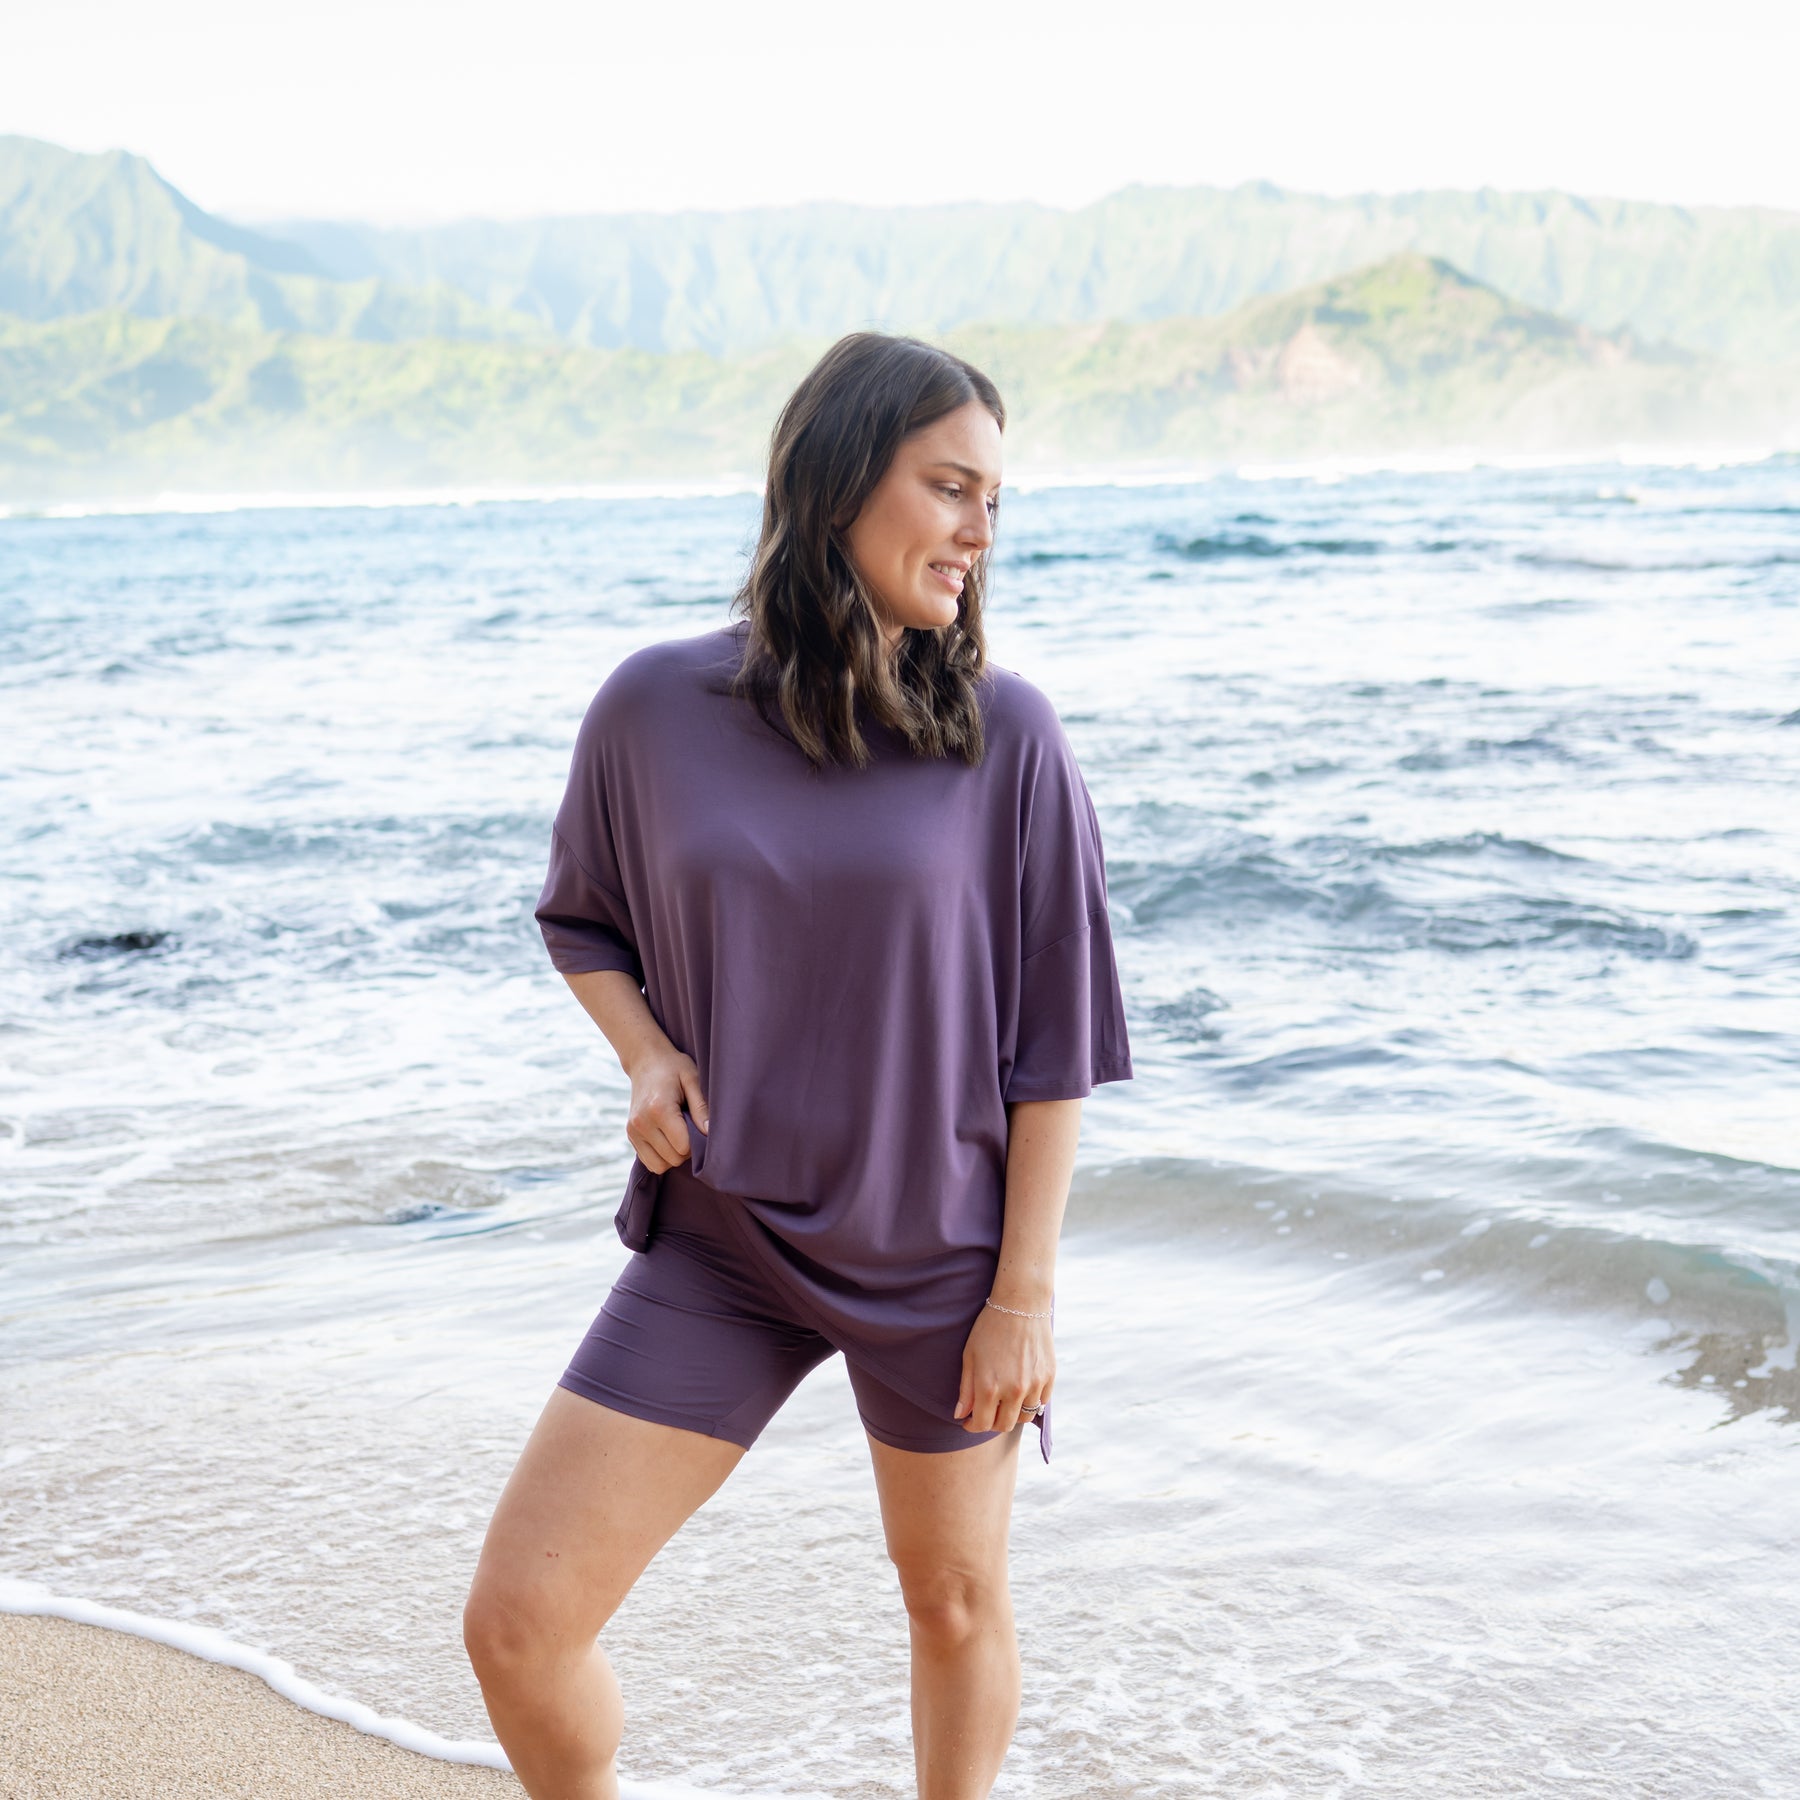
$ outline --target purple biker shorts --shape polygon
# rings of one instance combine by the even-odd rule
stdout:
[[[837,1345],[795,1316],[785,1297],[752,1265],[718,1212],[729,1200],[676,1166],[665,1173],[658,1194],[656,1232],[647,1250],[632,1255],[557,1385],[597,1403],[641,1419],[727,1439],[748,1449],[805,1376],[839,1349]],[[865,1430],[881,1443],[908,1451],[945,1452],[975,1446],[1001,1433],[967,1431],[956,1421],[932,1414],[885,1384],[846,1354],[849,1377]]]

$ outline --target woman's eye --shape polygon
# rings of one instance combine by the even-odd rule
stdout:
[[[956,484],[937,484],[940,491],[953,500],[960,499],[964,491]],[[990,498],[985,501],[986,511],[990,521],[998,515],[998,499]]]

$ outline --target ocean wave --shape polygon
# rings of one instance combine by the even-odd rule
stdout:
[[[249,989],[305,975],[327,980],[377,978],[398,963],[514,974],[536,967],[543,953],[530,917],[549,836],[547,818],[507,815],[465,820],[383,818],[267,826],[217,822],[146,847],[133,858],[131,884],[83,917],[81,888],[72,889],[54,909],[42,906],[24,934],[14,934],[14,955],[38,966],[54,989],[187,1011],[223,999],[234,982]]]
[[[549,843],[549,814],[500,812],[456,816],[423,812],[413,815],[374,814],[363,817],[325,818],[303,824],[248,824],[219,819],[184,832],[150,854],[178,869],[194,864],[224,866],[242,865],[348,867],[366,859],[389,864],[399,854],[418,855],[435,867],[453,869],[490,858],[496,848],[508,853],[528,844],[534,856]]]
[[[1283,916],[1305,916],[1336,928],[1353,927],[1371,944],[1386,948],[1428,948],[1458,955],[1489,951],[1584,947],[1615,951],[1647,960],[1685,960],[1697,954],[1698,942],[1692,931],[1570,896],[1532,894],[1500,886],[1471,894],[1464,883],[1440,901],[1405,897],[1380,873],[1384,866],[1428,865],[1447,858],[1550,865],[1581,862],[1539,845],[1489,832],[1411,845],[1367,844],[1336,836],[1299,841],[1285,854],[1263,844],[1244,845],[1186,865],[1161,864],[1118,856],[1109,867],[1109,892],[1137,929],[1162,928],[1198,918],[1219,917],[1248,922]]]
[[[1387,476],[1458,477],[1482,470],[1519,473],[1591,469],[1734,469],[1794,462],[1797,454],[1784,446],[1646,447],[1625,445],[1610,452],[1497,452],[1475,448],[1246,463],[1227,471],[1214,464],[1129,465],[1026,469],[1011,476],[1006,486],[1016,494],[1107,489],[1126,491],[1214,487],[1222,478],[1254,483],[1334,485],[1350,479]],[[241,492],[165,492],[113,498],[0,503],[0,518],[25,522],[276,511],[462,508],[500,504],[541,504],[572,500],[642,500],[732,497],[762,493],[761,478],[745,473],[709,480],[559,484],[501,484],[402,489]],[[1633,495],[1605,495],[1631,502]]]
[[[1220,1036],[1220,1029],[1211,1022],[1212,1014],[1229,1009],[1230,1002],[1211,990],[1202,986],[1190,989],[1173,999],[1152,1003],[1148,1010],[1149,1021],[1165,1034],[1177,1041],[1212,1041]]]
[[[727,476],[715,480],[544,485],[514,484],[397,489],[282,491],[240,493],[168,492],[115,499],[0,505],[0,518],[54,521],[171,515],[192,516],[273,511],[371,511],[542,504],[572,501],[628,501],[733,497],[761,492],[761,482],[748,476]]]
[[[1440,859],[1490,856],[1527,863],[1585,865],[1588,859],[1527,839],[1515,838],[1496,831],[1475,831],[1448,837],[1427,839],[1412,843],[1372,843],[1338,834],[1325,834],[1297,840],[1296,847],[1323,854],[1336,854],[1382,862],[1407,863]]]
[[[1800,1263],[1745,1244],[1672,1237],[1636,1218],[1590,1222],[1521,1200],[1486,1206],[1473,1197],[1423,1201],[1319,1176],[1163,1157],[1092,1173],[1071,1194],[1068,1230],[1072,1242],[1118,1236],[1155,1245],[1161,1257],[1198,1249],[1215,1270],[1236,1255],[1318,1262],[1340,1282],[1358,1282],[1392,1294],[1428,1290],[1433,1308],[1456,1313],[1530,1304],[1594,1319],[1611,1318],[1643,1351],[1675,1358],[1670,1383],[1713,1393],[1727,1421],[1760,1412],[1779,1424],[1800,1425]],[[1767,1167],[1765,1173],[1787,1190],[1795,1184],[1794,1172]],[[1595,1213],[1619,1196],[1601,1191],[1585,1197]]]
[[[1155,536],[1155,549],[1193,561],[1211,561],[1238,558],[1265,559],[1292,555],[1359,556],[1380,554],[1385,546],[1372,540],[1356,538],[1331,538],[1278,540],[1256,532],[1225,532],[1183,540],[1164,533]]]
[[[1583,572],[1634,574],[1697,573],[1725,570],[1752,571],[1800,563],[1800,555],[1778,552],[1730,557],[1706,557],[1651,559],[1632,559],[1586,555],[1571,552],[1523,551],[1516,558],[1520,563],[1539,568]]]
[[[1708,446],[1660,446],[1620,445],[1608,450],[1595,449],[1560,452],[1501,452],[1472,447],[1431,451],[1332,456],[1305,460],[1241,464],[1233,471],[1239,479],[1251,482],[1289,482],[1334,485],[1356,478],[1390,476],[1462,476],[1482,470],[1517,473],[1624,468],[1709,470],[1782,464],[1795,459],[1796,452],[1782,445]]]
[[[1534,732],[1512,739],[1469,738],[1459,744],[1411,751],[1395,759],[1395,767],[1412,772],[1436,772],[1495,762],[1525,760],[1573,763],[1582,759],[1549,736]]]

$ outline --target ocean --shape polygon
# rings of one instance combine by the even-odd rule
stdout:
[[[1024,1712],[998,1794],[1012,1800],[1573,1794],[1687,1800],[1800,1793],[1800,1373],[1800,457],[1745,463],[1250,471],[1183,482],[1029,486],[1003,499],[988,619],[991,656],[1051,695],[1099,811],[1137,1077],[1090,1097],[1059,1274],[1056,1461],[1023,1458],[1013,1532]],[[398,1722],[445,1755],[493,1755],[457,1619],[487,1516],[538,1409],[625,1258],[610,1222],[629,1161],[623,1074],[546,959],[531,916],[577,721],[605,673],[635,646],[725,624],[759,499],[729,491],[145,510],[0,517],[0,1605],[108,1608]],[[881,1798],[911,1794],[904,1623],[848,1384],[834,1359],[805,1384],[730,1481],[657,1560],[606,1635],[627,1694],[630,1791]]]

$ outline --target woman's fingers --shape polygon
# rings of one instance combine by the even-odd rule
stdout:
[[[691,1064],[681,1070],[682,1097],[688,1113],[704,1134],[708,1131],[710,1123],[709,1107],[700,1085],[697,1068]]]
[[[1012,1430],[1038,1406],[1048,1399],[1054,1379],[1054,1353],[1048,1330],[985,1308],[976,1320],[966,1344],[955,1416],[972,1433]]]
[[[637,1154],[653,1172],[660,1173],[684,1159],[689,1154],[686,1143],[677,1141],[675,1130],[680,1128],[666,1125],[656,1115],[650,1115],[627,1134]],[[677,1112],[673,1118],[680,1120]]]
[[[683,1053],[673,1052],[632,1066],[632,1101],[625,1132],[635,1152],[653,1172],[659,1173],[691,1156],[690,1119],[704,1135],[710,1125],[710,1110],[700,1082],[697,1064]]]
[[[999,1384],[991,1382],[976,1384],[967,1429],[978,1432],[1010,1430],[1027,1414],[1033,1402],[1028,1399],[1025,1386],[1017,1384]]]
[[[691,1150],[685,1130],[679,1123],[669,1126],[654,1123],[632,1142],[638,1155],[655,1172],[660,1173],[687,1158]]]

